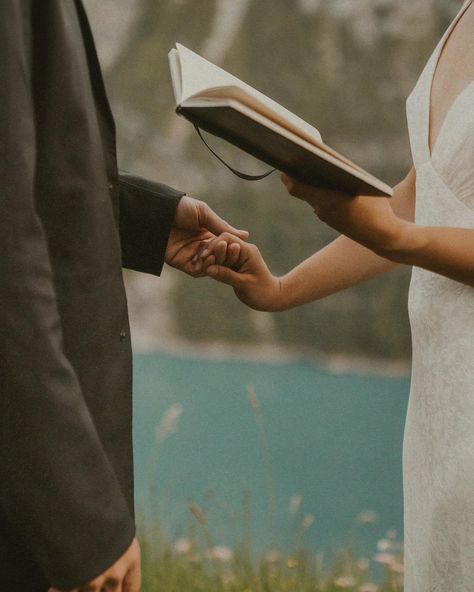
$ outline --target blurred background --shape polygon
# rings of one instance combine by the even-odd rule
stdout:
[[[404,537],[401,463],[403,428],[409,385],[410,337],[406,303],[410,270],[403,269],[331,298],[280,314],[258,313],[243,306],[228,288],[205,279],[194,280],[167,267],[160,278],[125,271],[135,350],[135,437],[137,494],[142,518],[156,511],[161,532],[171,540],[191,543],[190,527],[199,521],[188,506],[203,512],[214,546],[232,551],[245,533],[256,554],[278,549],[288,554],[301,544],[328,557],[343,546],[355,547],[380,580],[381,569],[403,572],[395,557]],[[254,184],[237,179],[206,150],[189,123],[176,116],[166,54],[178,41],[272,97],[319,129],[325,142],[392,185],[401,180],[411,166],[404,104],[436,43],[461,4],[460,0],[86,0],[118,129],[119,167],[168,184],[204,200],[236,227],[248,229],[275,274],[283,274],[336,236],[315,218],[306,205],[288,196],[276,175]],[[258,173],[267,166],[213,137],[210,141],[223,157],[242,171]]]

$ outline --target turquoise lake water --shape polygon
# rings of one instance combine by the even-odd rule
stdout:
[[[134,422],[136,490],[138,513],[143,516],[145,505],[154,507],[161,526],[170,537],[187,536],[196,521],[187,508],[190,502],[199,504],[205,511],[215,544],[232,544],[243,536],[246,522],[250,522],[253,550],[259,552],[271,548],[291,549],[296,527],[306,514],[314,515],[314,522],[304,533],[304,545],[329,557],[334,550],[343,547],[354,547],[360,556],[371,557],[376,553],[376,543],[391,529],[396,529],[399,542],[403,537],[402,450],[403,433],[410,379],[356,374],[334,374],[323,367],[307,362],[273,363],[196,359],[159,353],[135,356]],[[176,431],[157,444],[157,427],[169,408],[181,410]],[[247,395],[248,385],[253,385],[260,407],[260,423]],[[289,500],[295,493],[302,496],[301,508],[296,516],[289,513]],[[360,513],[369,510],[376,513],[375,522],[360,522]],[[250,510],[242,511],[242,500],[248,496]]]

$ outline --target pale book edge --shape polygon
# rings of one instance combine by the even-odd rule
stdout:
[[[179,55],[177,50],[173,47],[168,54],[168,58],[171,77],[173,91],[176,105],[180,105],[182,98],[182,82],[181,84],[182,76]]]

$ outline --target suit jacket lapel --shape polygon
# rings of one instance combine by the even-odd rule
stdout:
[[[87,15],[81,0],[75,0],[77,10],[88,61],[91,75],[91,81],[97,105],[115,134],[115,123],[107,96],[100,66],[91,29]]]

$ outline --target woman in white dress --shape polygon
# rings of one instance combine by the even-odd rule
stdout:
[[[343,235],[281,278],[273,277],[257,249],[226,234],[214,240],[201,255],[207,275],[232,286],[240,299],[257,310],[283,310],[324,297],[390,270],[400,264],[414,266],[409,295],[409,309],[413,343],[412,381],[405,427],[403,453],[405,572],[405,592],[474,592],[474,0],[468,0],[444,35],[427,64],[406,104],[414,166],[405,179],[395,187],[393,198],[352,197],[306,186],[284,176],[283,180],[291,194],[308,202],[319,217]]]

